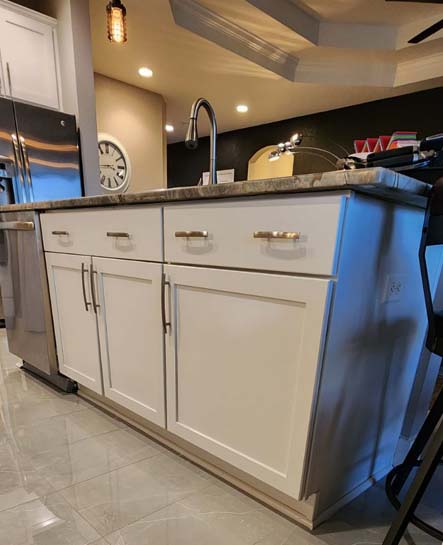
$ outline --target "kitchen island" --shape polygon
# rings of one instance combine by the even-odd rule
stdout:
[[[301,175],[289,178],[25,204],[1,208],[3,212],[33,211],[40,219],[60,372],[80,383],[80,394],[307,526],[312,528],[384,475],[391,468],[419,362],[427,326],[417,257],[428,185],[383,169]],[[427,258],[433,290],[441,271],[441,250],[433,247]]]

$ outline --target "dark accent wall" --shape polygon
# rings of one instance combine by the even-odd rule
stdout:
[[[417,130],[420,137],[443,132],[443,87],[432,89],[402,96],[280,121],[228,132],[219,135],[217,165],[218,170],[235,168],[235,180],[245,180],[247,176],[247,168],[250,157],[260,148],[286,140],[295,132],[302,132],[304,136],[303,145],[325,148],[340,156],[346,155],[341,147],[353,152],[353,140],[370,136],[388,135],[397,130]],[[208,170],[209,158],[209,137],[200,138],[199,148],[194,151],[187,150],[182,142],[169,145],[167,150],[168,176],[168,187],[195,185],[203,172]],[[332,165],[323,159],[306,155],[297,155],[293,173],[319,172],[333,169]]]

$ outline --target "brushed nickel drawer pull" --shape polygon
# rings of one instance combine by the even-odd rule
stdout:
[[[69,232],[68,231],[58,230],[54,230],[56,231],[52,231],[52,235],[59,236],[69,236]]]
[[[208,231],[179,231],[175,232],[175,237],[178,238],[208,238]]]
[[[30,221],[7,221],[5,222],[1,222],[0,225],[0,231],[10,230],[13,231],[30,231],[35,229],[35,227],[34,222]]]
[[[300,239],[300,232],[275,231],[254,231],[253,237],[257,239],[279,239],[296,240]]]
[[[126,232],[107,232],[107,237],[122,238],[130,238],[130,234]]]

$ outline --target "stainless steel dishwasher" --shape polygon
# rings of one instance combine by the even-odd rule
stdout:
[[[0,214],[0,282],[7,334],[9,351],[23,360],[23,368],[40,376],[66,391],[76,391],[76,383],[59,374],[57,360],[55,341],[46,272],[46,268],[38,213],[32,211],[6,212]]]

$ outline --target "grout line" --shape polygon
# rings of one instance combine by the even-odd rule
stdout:
[[[93,480],[99,477],[102,477],[128,467],[135,464],[140,463],[146,460],[155,458],[161,455],[165,455],[160,452],[152,455],[153,456],[148,456],[136,461],[129,462],[115,468],[85,479],[60,488],[55,489],[55,492],[61,492],[65,490],[85,483]],[[71,505],[70,502],[67,503]]]
[[[106,536],[119,532],[123,530],[139,523],[144,519],[153,515],[158,512],[171,506],[177,504],[193,495],[200,493],[204,491],[215,483],[211,483],[201,488],[188,493],[184,495],[180,499],[173,501],[168,502],[152,511],[129,523],[106,534]],[[87,521],[95,530],[99,533],[98,529],[93,526],[91,522]],[[106,537],[100,534],[102,538]]]

